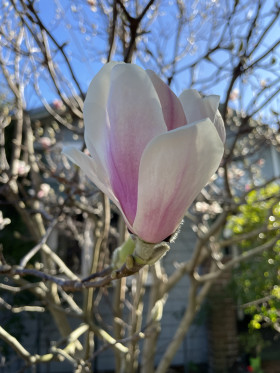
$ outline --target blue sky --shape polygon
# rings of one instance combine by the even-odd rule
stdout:
[[[38,12],[44,23],[52,32],[60,43],[67,43],[65,50],[68,54],[83,91],[85,92],[92,78],[102,66],[106,59],[107,37],[104,20],[99,12],[92,11],[87,2],[64,0],[39,0],[36,4]],[[180,72],[172,84],[173,89],[178,95],[183,89],[190,88],[190,76],[189,71],[186,67],[199,58],[204,52],[206,45],[215,45],[223,32],[224,22],[220,19],[209,18],[205,22],[198,10],[202,12],[203,8],[188,8],[188,15],[193,11],[194,19],[190,25],[186,25],[178,47],[179,53],[188,38],[189,50],[177,66]],[[199,81],[194,87],[201,90],[206,94],[219,94],[224,101],[226,88],[230,79],[231,61],[228,52],[221,50],[212,55],[214,64],[206,60],[198,65],[196,73]],[[149,47],[152,52],[156,52],[156,40],[158,45],[162,44],[164,49],[162,65],[167,64],[173,59],[175,27],[172,16],[177,10],[172,0],[162,1],[163,5],[160,9],[160,16],[155,20],[150,28],[148,27],[149,33],[143,37],[148,40],[142,44]],[[254,14],[254,2],[248,2],[243,12],[239,13],[243,16],[238,21],[240,25],[227,37],[232,39],[233,47],[237,55],[242,36],[246,31]],[[47,101],[51,102],[58,97],[49,81],[41,79],[40,83],[42,92]],[[242,92],[245,107],[252,97],[254,93],[249,83],[239,81],[235,88]],[[264,39],[259,49],[259,53],[273,43],[280,35],[279,21],[275,28]],[[235,4],[231,2],[208,0],[213,3],[209,9],[207,16],[212,12],[221,17],[227,10],[224,4]],[[273,74],[267,69],[263,69],[256,72],[253,78],[255,85],[273,78]],[[136,61],[146,68],[158,69],[157,65],[147,53],[143,52]],[[215,64],[223,67],[223,79],[212,78],[211,84],[203,83],[203,79],[216,72]],[[28,108],[41,105],[30,87],[27,91],[28,101]],[[64,78],[68,81],[72,80],[60,57],[56,57],[56,62],[62,71]],[[263,14],[269,13],[275,0],[267,0]],[[215,32],[211,33],[212,27],[216,20],[221,25],[216,28]],[[153,13],[152,9],[144,21],[147,25]],[[192,32],[196,39],[192,47]],[[86,11],[81,12],[80,7]],[[117,55],[116,59],[121,59]]]

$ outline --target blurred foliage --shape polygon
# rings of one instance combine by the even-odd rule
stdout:
[[[244,305],[244,309],[247,314],[251,315],[251,320],[249,323],[249,328],[254,329],[259,329],[265,326],[273,326],[277,331],[279,320],[280,298],[280,288],[279,284],[280,274],[280,239],[272,248],[263,252],[259,255],[252,257],[249,261],[241,262],[238,267],[234,270],[233,278],[234,288],[239,304]],[[242,240],[237,246],[238,251],[242,253],[255,247],[260,246],[279,234],[280,222],[280,203],[279,199],[280,191],[280,186],[275,183],[270,183],[266,187],[259,189],[255,189],[249,192],[246,197],[246,203],[240,205],[237,214],[229,219],[228,223],[228,227],[234,235],[249,233],[260,228],[261,232],[248,239]]]
[[[264,339],[263,335],[259,332],[261,331],[255,329],[251,329],[250,331],[245,333],[241,333],[239,336],[239,342],[243,352],[247,354],[252,357],[256,357],[260,356],[262,350],[266,347],[270,346],[271,342]]]

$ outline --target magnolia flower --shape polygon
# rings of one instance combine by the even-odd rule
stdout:
[[[74,147],[64,148],[64,154],[81,168],[86,174],[118,207],[123,215],[129,230],[142,240],[149,243],[158,243],[174,233],[182,220],[187,209],[218,168],[224,151],[225,132],[223,122],[218,110],[219,96],[213,96],[202,98],[196,90],[186,90],[178,98],[162,80],[153,72],[131,64],[112,62],[105,65],[91,82],[84,105],[85,137],[86,145],[92,157],[88,156]]]

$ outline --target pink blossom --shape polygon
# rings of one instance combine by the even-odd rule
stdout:
[[[25,161],[19,160],[17,162],[17,171],[19,176],[25,176],[30,170],[30,165],[28,165]]]
[[[175,232],[187,209],[218,168],[224,151],[225,129],[218,109],[219,97],[214,95],[202,98],[196,90],[186,90],[178,98],[162,80],[153,72],[131,64],[112,62],[103,67],[90,84],[84,106],[85,141],[92,158],[73,147],[64,148],[64,153],[85,172],[88,177],[119,207],[130,230],[144,241],[157,244]]]
[[[42,183],[40,186],[40,188],[37,194],[37,197],[40,199],[48,196],[49,193],[51,188],[50,189],[50,185],[45,183]]]
[[[54,108],[61,111],[65,109],[65,107],[62,101],[58,99],[55,99],[53,102],[53,104]]]
[[[52,140],[48,137],[46,136],[44,136],[40,138],[38,142],[41,144],[44,149],[48,149],[52,144]]]
[[[239,90],[235,88],[230,94],[229,99],[232,101],[236,101],[239,97]]]

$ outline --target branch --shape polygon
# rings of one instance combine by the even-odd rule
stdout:
[[[150,0],[144,8],[140,15],[136,18],[132,17],[128,12],[121,0],[116,0],[119,5],[124,13],[126,18],[129,23],[130,35],[130,39],[129,44],[127,48],[125,57],[124,58],[124,62],[128,62],[127,63],[131,62],[136,43],[136,40],[139,35],[137,33],[141,22],[148,10],[154,2],[156,0]]]
[[[208,242],[210,237],[214,235],[221,227],[225,222],[227,218],[229,211],[224,210],[221,214],[220,214],[216,220],[205,234],[198,238],[198,239],[195,250],[190,262],[190,272],[194,271],[197,264],[200,259],[200,255],[203,248],[206,243],[207,242]]]
[[[77,80],[72,67],[66,54],[64,51],[64,43],[63,45],[59,45],[57,41],[43,23],[39,16],[38,12],[34,9],[33,5],[33,1],[28,1],[28,7],[29,11],[31,11],[36,21],[34,21],[39,27],[42,31],[43,29],[49,37],[62,54],[70,73],[72,78],[76,85],[79,91],[79,93],[82,99],[86,98],[85,97],[80,85],[78,81]]]
[[[12,347],[15,352],[25,360],[28,364],[32,365],[39,362],[46,362],[50,361],[54,358],[54,354],[48,354],[41,356],[37,355],[33,355],[33,356],[20,344],[16,338],[11,335],[0,326],[0,338],[3,340]]]
[[[8,291],[12,293],[18,293],[22,291],[33,289],[38,287],[39,286],[38,283],[34,283],[26,284],[22,286],[17,287],[15,286],[11,286],[6,284],[0,283],[0,289],[2,289]]]
[[[122,344],[122,340],[117,340],[107,333],[106,331],[99,327],[95,325],[91,322],[89,322],[90,327],[93,332],[95,333],[102,339],[106,342],[108,347],[112,347],[116,350],[124,354],[128,353],[128,348]]]
[[[81,324],[80,326],[71,333],[70,333],[68,337],[61,340],[54,346],[51,349],[52,353],[47,354],[43,355],[32,355],[20,344],[16,338],[11,335],[0,326],[0,338],[2,339],[13,348],[14,351],[26,361],[29,365],[33,365],[40,362],[44,363],[53,360],[58,357],[58,355],[62,356],[64,361],[65,358],[70,361],[74,365],[76,365],[76,360],[72,358],[69,354],[73,349],[73,344],[75,344],[80,336],[85,333],[89,326],[85,324]],[[56,346],[63,343],[68,343],[64,349],[60,349]]]
[[[165,293],[169,293],[169,292],[180,280],[184,275],[190,273],[191,269],[191,263],[189,260],[188,262],[182,263],[180,263],[175,272],[170,276],[165,284],[164,283],[162,289],[161,294],[161,298]]]
[[[15,266],[5,265],[0,265],[0,274],[12,277],[17,276],[23,277],[28,275],[40,278],[44,281],[49,281],[59,286],[63,289],[67,291],[80,291],[87,288],[95,288],[102,287],[109,284],[113,281],[121,278],[130,276],[136,273],[146,265],[135,264],[132,256],[129,256],[126,263],[118,270],[111,270],[111,274],[107,275],[102,279],[95,281],[90,281],[90,278],[95,276],[95,274],[89,277],[84,280],[66,280],[40,271],[35,269],[28,269]]]
[[[53,221],[47,230],[45,234],[39,243],[33,248],[21,259],[20,263],[20,267],[26,267],[26,266],[29,261],[42,247],[46,242],[54,228],[58,221],[58,219],[54,219]]]
[[[230,238],[225,240],[219,241],[216,245],[220,248],[227,246],[232,245],[244,240],[250,239],[260,234],[260,233],[271,232],[276,231],[280,229],[279,227],[268,227],[266,224],[256,229],[249,232],[243,233],[245,234],[237,234]]]
[[[175,334],[172,339],[167,349],[161,359],[160,363],[157,368],[155,372],[158,373],[162,373],[166,372],[178,348],[182,341],[184,336],[191,324],[196,313],[197,306],[196,305],[196,295],[198,284],[194,281],[192,281],[189,292],[188,303],[185,313],[177,329]]]
[[[114,319],[113,328],[114,336],[118,341],[125,335],[124,325],[117,321],[124,319],[123,310],[125,301],[126,287],[126,278],[123,278],[115,282],[117,283],[114,288],[113,301],[113,311]],[[119,233],[118,242],[118,246],[121,246],[126,240],[127,231],[126,229],[126,225],[121,215],[118,221],[118,229]],[[120,372],[122,364],[123,359],[123,355],[119,351],[115,349],[114,351],[115,359],[115,367],[116,373]]]
[[[7,303],[4,299],[0,298],[0,306],[2,306],[13,313],[30,312],[44,312],[45,310],[45,308],[44,307],[36,306],[28,306],[14,307]]]
[[[267,302],[273,298],[275,297],[271,295],[267,296],[266,296],[262,298],[260,298],[256,300],[245,303],[241,305],[238,306],[243,309],[248,307],[260,305],[258,304],[262,303]]]
[[[116,43],[116,35],[117,17],[117,0],[114,0],[113,3],[113,16],[112,23],[110,29],[108,41],[109,45],[109,49],[107,58],[107,62],[110,62],[112,58],[112,54],[113,55]]]
[[[225,264],[220,263],[218,270],[206,274],[201,276],[196,272],[194,275],[195,279],[199,282],[204,282],[218,278],[223,272],[227,271],[232,268],[236,265],[243,261],[247,260],[273,247],[280,238],[280,234],[275,237],[262,245],[250,250],[243,253],[240,256],[236,257],[229,261]]]
[[[73,273],[65,264],[63,260],[47,245],[45,243],[42,247],[42,251],[53,260],[54,263],[58,266],[60,271],[63,273],[69,278],[73,280],[79,280],[78,276]]]
[[[0,326],[0,338],[4,340],[7,343],[15,350],[17,354],[23,358],[23,359],[29,363],[31,363],[36,359],[32,359],[32,357],[28,351],[18,342],[16,338],[11,335]]]
[[[194,278],[191,278],[190,288],[186,308],[184,315],[181,320],[174,336],[173,337],[166,350],[155,373],[165,373],[170,365],[179,347],[182,342],[184,337],[187,332],[200,308],[214,281],[211,280],[204,284],[199,292],[198,291],[199,285]]]

